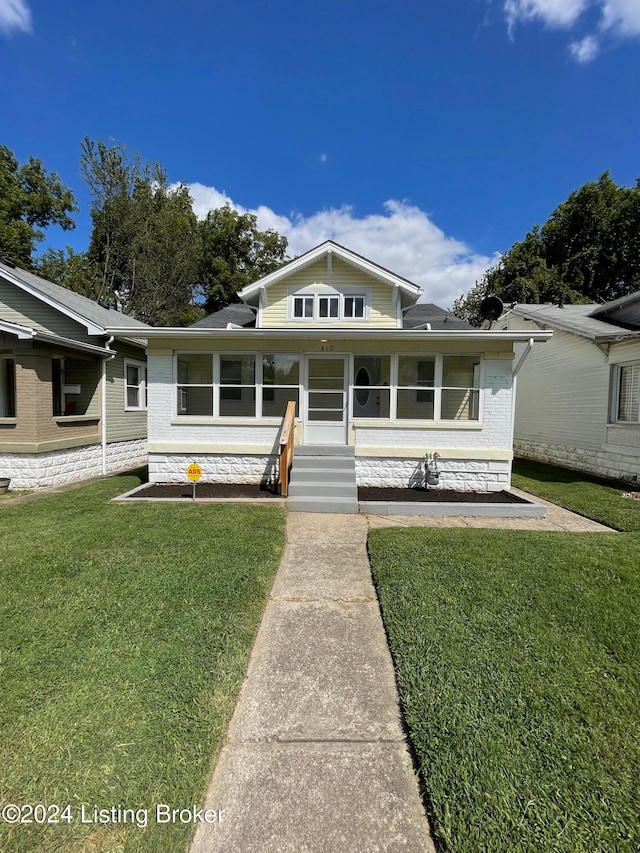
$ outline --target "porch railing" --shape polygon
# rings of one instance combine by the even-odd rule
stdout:
[[[284,497],[288,496],[289,475],[294,455],[295,412],[296,408],[296,401],[289,401],[286,410],[283,420],[280,437],[279,472],[278,479],[280,490],[280,494]]]

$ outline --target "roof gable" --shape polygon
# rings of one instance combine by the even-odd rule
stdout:
[[[414,301],[421,295],[422,291],[417,285],[402,277],[397,275],[333,241],[328,240],[289,262],[282,267],[242,289],[238,294],[243,301],[251,303],[257,300],[261,291],[281,282],[298,271],[324,258],[330,267],[334,255],[359,270],[387,284],[391,287],[397,287]]]
[[[25,292],[83,326],[90,335],[104,335],[106,329],[113,326],[139,328],[147,325],[115,310],[103,307],[93,300],[55,284],[32,273],[0,262],[0,275],[7,282]]]

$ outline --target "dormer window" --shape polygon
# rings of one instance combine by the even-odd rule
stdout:
[[[344,318],[363,319],[365,315],[365,297],[360,295],[345,295],[344,300]]]
[[[313,319],[314,313],[314,296],[295,296],[293,299],[293,304],[294,308],[293,315],[295,319]]]
[[[318,316],[322,319],[333,318],[337,319],[339,316],[339,302],[340,300],[338,296],[318,296]]]
[[[342,292],[312,292],[311,288],[289,294],[289,318],[293,320],[313,320],[325,322],[355,321],[368,319],[370,299],[369,289],[364,287]]]

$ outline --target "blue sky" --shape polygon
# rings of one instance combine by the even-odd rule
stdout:
[[[640,78],[640,0],[450,0],[446,3],[408,0],[327,0],[322,4],[272,0],[135,0],[96,4],[75,0],[0,0],[0,143],[9,147],[21,162],[34,155],[73,189],[81,209],[74,232],[49,231],[47,244],[85,249],[90,231],[89,199],[79,172],[80,141],[85,137],[123,142],[145,159],[162,163],[172,181],[189,183],[199,216],[227,199],[240,210],[256,212],[262,227],[274,227],[288,236],[293,256],[330,237],[422,285],[426,299],[447,306],[470,287],[495,260],[578,187],[609,169],[617,183],[632,185],[640,174],[640,110],[636,107]]]

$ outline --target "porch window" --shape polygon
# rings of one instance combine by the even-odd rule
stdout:
[[[213,416],[213,354],[194,354],[182,353],[177,356],[177,408],[178,414]]]
[[[147,407],[147,394],[146,367],[144,363],[127,360],[124,363],[125,385],[125,410],[145,410]]]
[[[640,424],[640,363],[634,363],[617,366],[617,396],[615,413],[617,422]]]
[[[219,413],[221,417],[256,417],[255,355],[220,355],[220,366]]]
[[[399,356],[398,363],[397,419],[433,420],[435,415],[435,357],[409,356]]]
[[[390,418],[390,356],[354,356],[354,365],[353,414],[354,418]]]
[[[443,356],[441,402],[441,412],[440,416],[442,420],[479,420],[479,394],[480,358],[476,356]]]
[[[296,401],[296,417],[299,410],[299,384],[300,380],[299,355],[293,354],[262,353],[262,417],[283,417],[288,401]]]
[[[15,393],[15,362],[13,358],[3,358],[0,358],[0,417],[11,418],[16,417]]]

